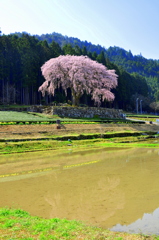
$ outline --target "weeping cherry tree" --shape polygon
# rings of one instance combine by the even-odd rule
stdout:
[[[80,98],[84,93],[91,95],[96,105],[100,106],[101,102],[105,100],[110,101],[114,101],[114,94],[110,91],[117,86],[117,75],[115,74],[115,70],[109,70],[103,65],[97,62],[92,60],[86,56],[74,56],[70,55],[62,56],[48,60],[41,68],[42,74],[45,79],[44,83],[39,87],[39,91],[41,91],[43,96],[47,93],[54,96],[55,89],[62,87],[67,96],[67,90],[71,88],[72,100],[72,104],[78,106]]]

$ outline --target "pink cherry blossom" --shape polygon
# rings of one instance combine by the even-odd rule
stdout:
[[[68,55],[64,56],[60,56],[49,60],[41,67],[42,73],[46,81],[39,87],[39,91],[41,91],[43,96],[44,96],[46,92],[51,95],[54,95],[54,91],[61,86],[64,90],[67,95],[67,89],[70,88],[72,95],[72,101],[74,105],[78,105],[80,97],[85,93],[90,94],[95,102],[95,104],[100,105],[102,100],[103,102],[106,98],[107,101],[114,101],[114,94],[110,91],[117,86],[117,75],[115,74],[115,70],[109,70],[103,65],[97,62],[92,60],[86,56],[72,56]]]

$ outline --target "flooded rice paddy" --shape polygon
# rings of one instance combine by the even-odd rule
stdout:
[[[81,220],[88,224],[110,229],[116,231],[123,231],[135,233],[154,234],[159,234],[159,149],[141,148],[122,149],[116,148],[107,148],[90,150],[72,151],[71,146],[68,151],[64,153],[53,151],[40,152],[6,155],[0,156],[0,207],[9,207],[20,208],[27,211],[33,215],[37,215],[46,218],[55,218],[53,217]]]

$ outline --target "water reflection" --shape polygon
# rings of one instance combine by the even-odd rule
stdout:
[[[153,233],[158,233],[159,227],[152,228],[151,223],[155,226],[152,221],[140,224],[148,218],[146,213],[150,213],[159,208],[159,180],[158,176],[159,168],[158,149],[110,149],[83,151],[61,154],[58,152],[52,151],[22,154],[17,159],[17,155],[5,156],[0,159],[0,176],[9,175],[0,178],[0,207],[6,206],[22,208],[32,214],[48,218],[56,217],[81,220],[93,225],[115,229],[120,227],[120,231],[129,231],[128,226],[133,226],[132,231],[137,230],[144,233],[145,230],[153,229]],[[157,222],[158,209],[152,215],[153,221]],[[13,175],[18,172],[20,175]]]
[[[110,229],[110,230],[115,231],[120,231],[132,233],[143,233],[147,235],[155,234],[159,235],[159,208],[158,208],[152,213],[145,213],[142,218],[137,220],[133,223],[129,225],[124,225],[118,224]]]

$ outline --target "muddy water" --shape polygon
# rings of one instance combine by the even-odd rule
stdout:
[[[89,224],[111,229],[115,231],[140,232],[142,233],[159,234],[159,227],[158,223],[159,217],[159,149],[105,149],[73,152],[70,147],[69,151],[62,153],[52,151],[33,153],[28,153],[12,155],[0,156],[0,207],[7,206],[17,208],[21,208],[33,214],[47,218],[53,218],[55,217],[81,220]]]

